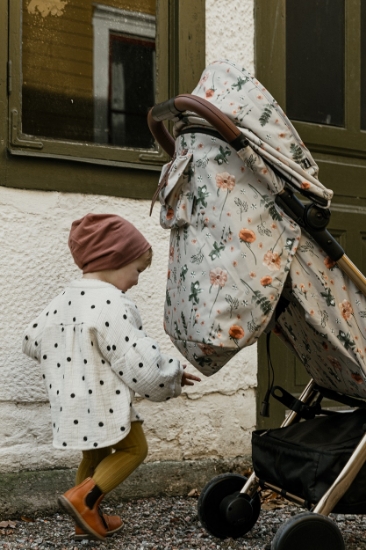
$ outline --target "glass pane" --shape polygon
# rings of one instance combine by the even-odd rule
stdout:
[[[345,7],[344,0],[286,0],[286,110],[290,119],[334,126],[344,126],[345,118],[344,98],[345,94]]]
[[[23,0],[22,46],[22,129],[23,133],[41,137],[103,144],[144,149],[154,147],[146,122],[147,111],[155,102],[155,0],[106,0],[101,4],[88,0]]]
[[[146,113],[154,103],[153,87],[154,77],[155,44],[153,40],[149,41],[143,41],[123,35],[110,34],[110,60],[111,64],[110,79],[110,90],[111,98],[109,103],[110,109],[110,140],[113,145],[148,148],[153,146],[153,138],[146,124]]]
[[[362,0],[361,3],[361,129],[366,131],[366,1]]]

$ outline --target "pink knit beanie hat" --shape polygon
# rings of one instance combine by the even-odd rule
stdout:
[[[82,218],[73,222],[71,228],[68,242],[71,253],[77,266],[85,273],[114,269],[118,269],[132,262],[152,247],[134,225],[118,215],[106,214],[94,214],[90,213]]]

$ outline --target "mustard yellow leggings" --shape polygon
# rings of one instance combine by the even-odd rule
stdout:
[[[76,474],[76,486],[89,477],[92,477],[94,481],[103,493],[108,493],[125,480],[143,461],[147,457],[148,447],[147,442],[140,422],[132,422],[129,434],[119,442],[109,447],[84,451],[82,451],[83,457]]]

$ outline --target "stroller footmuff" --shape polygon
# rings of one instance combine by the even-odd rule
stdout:
[[[192,95],[179,96],[153,108],[148,117],[150,130],[173,159],[164,166],[154,200],[159,197],[161,226],[171,232],[164,318],[165,330],[178,350],[205,376],[213,375],[243,348],[256,342],[263,332],[272,330],[299,357],[312,380],[299,399],[308,406],[321,401],[322,390],[360,400],[366,399],[366,280],[348,259],[337,242],[326,229],[330,214],[329,207],[333,193],[319,182],[317,165],[289,120],[268,91],[244,70],[227,61],[218,61],[207,67]],[[279,530],[273,543],[275,550],[293,549],[296,538],[306,531],[314,535],[307,547],[296,542],[297,549],[342,550],[344,543],[338,529],[327,516],[334,508],[364,512],[365,500],[353,481],[356,477],[363,486],[366,440],[361,423],[365,412],[361,411],[299,422],[298,410],[289,414],[280,430],[253,434],[254,474],[248,479],[230,473],[211,480],[202,492],[199,502],[199,517],[208,531],[221,538],[242,536],[252,528],[259,516],[260,502],[258,492],[263,486],[285,492],[298,504],[313,509]],[[162,120],[173,119],[175,139],[166,131]],[[308,470],[300,468],[302,455],[309,458]],[[329,447],[316,449],[319,436]],[[306,207],[296,198],[298,192],[306,197]],[[295,457],[300,458],[300,467],[295,464]]]

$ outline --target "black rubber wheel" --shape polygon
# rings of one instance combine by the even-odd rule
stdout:
[[[198,500],[198,517],[203,527],[212,535],[220,539],[241,537],[251,530],[258,518],[261,506],[260,499],[257,492],[251,500],[248,495],[240,494],[241,489],[245,486],[247,478],[241,475],[228,473],[220,475],[212,479],[205,487],[202,491]]]
[[[305,512],[293,517],[279,528],[271,545],[272,550],[345,550],[344,540],[338,527],[332,520],[325,516],[309,512]]]

